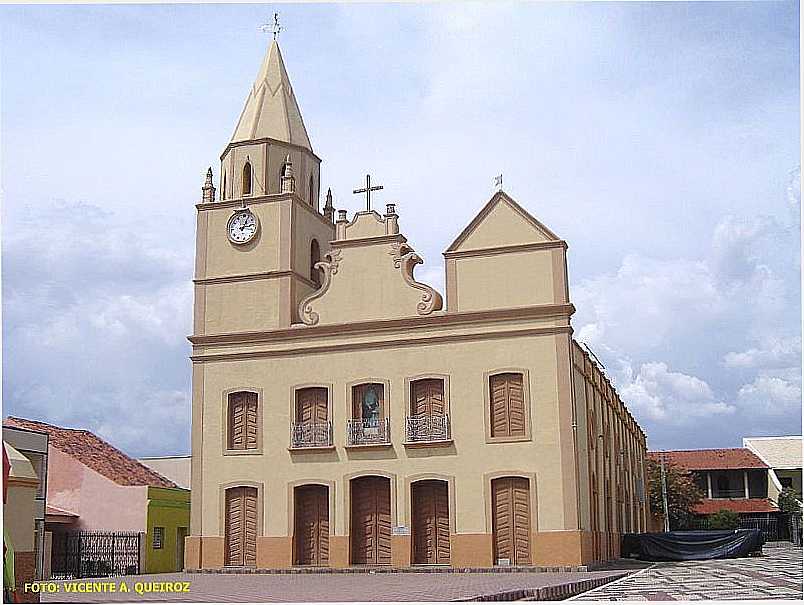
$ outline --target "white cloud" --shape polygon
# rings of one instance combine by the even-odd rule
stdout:
[[[188,253],[183,257],[166,247],[158,233],[140,232],[137,224],[122,224],[114,214],[86,204],[41,204],[35,213],[46,213],[55,218],[50,227],[52,237],[38,239],[36,254],[31,254],[29,242],[36,238],[37,222],[24,217],[3,244],[4,280],[4,413],[96,431],[120,448],[135,454],[183,453],[189,451],[189,369],[187,359],[192,307],[192,261]]]
[[[727,353],[723,359],[723,364],[729,368],[757,368],[790,367],[795,365],[801,360],[801,336],[783,337],[768,336],[762,343],[762,347],[752,347],[744,351]]]
[[[800,382],[786,380],[782,378],[765,375],[760,375],[752,382],[741,387],[738,393],[738,401],[745,412],[749,414],[754,413],[777,415],[788,414],[792,411],[801,411],[802,397]]]
[[[706,382],[697,377],[678,372],[672,372],[664,362],[650,362],[641,365],[636,374],[629,364],[622,364],[619,377],[615,381],[621,397],[637,416],[647,417],[652,420],[680,424],[686,423],[701,417],[733,414],[735,407],[716,399],[712,390]]]

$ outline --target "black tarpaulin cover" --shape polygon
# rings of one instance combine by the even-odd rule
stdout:
[[[761,531],[756,529],[741,529],[735,530],[701,531],[681,531],[657,533],[632,533],[623,535],[621,554],[622,558],[634,558],[651,561],[701,560],[746,557],[752,552],[759,551],[764,543],[764,537]]]

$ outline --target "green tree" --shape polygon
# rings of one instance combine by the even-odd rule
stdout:
[[[665,462],[665,476],[667,491],[669,525],[671,530],[683,529],[687,527],[693,515],[694,507],[703,499],[703,493],[695,484],[690,472],[674,464]],[[649,500],[651,513],[663,518],[662,488],[660,464],[656,461],[649,459],[647,463],[647,469],[649,493]]]
[[[779,495],[777,499],[777,505],[782,513],[801,514],[801,505],[797,498],[795,493],[791,487],[785,487]]]
[[[739,515],[733,511],[725,509],[722,509],[708,516],[708,522],[709,528],[714,530],[718,529],[725,530],[737,529],[739,526]]]

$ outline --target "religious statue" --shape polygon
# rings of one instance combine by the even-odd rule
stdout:
[[[368,424],[378,424],[379,420],[379,398],[374,388],[368,388],[365,392],[362,403],[362,419]]]

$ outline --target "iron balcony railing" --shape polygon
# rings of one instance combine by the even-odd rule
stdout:
[[[326,422],[324,423],[292,423],[291,428],[291,448],[302,448],[325,447],[332,445],[332,422]]]
[[[382,419],[370,418],[368,419],[349,419],[347,422],[347,433],[348,445],[390,444],[390,427],[389,418]]]
[[[406,442],[411,443],[448,441],[451,439],[451,429],[448,415],[433,415],[431,416],[409,416],[406,420]]]

